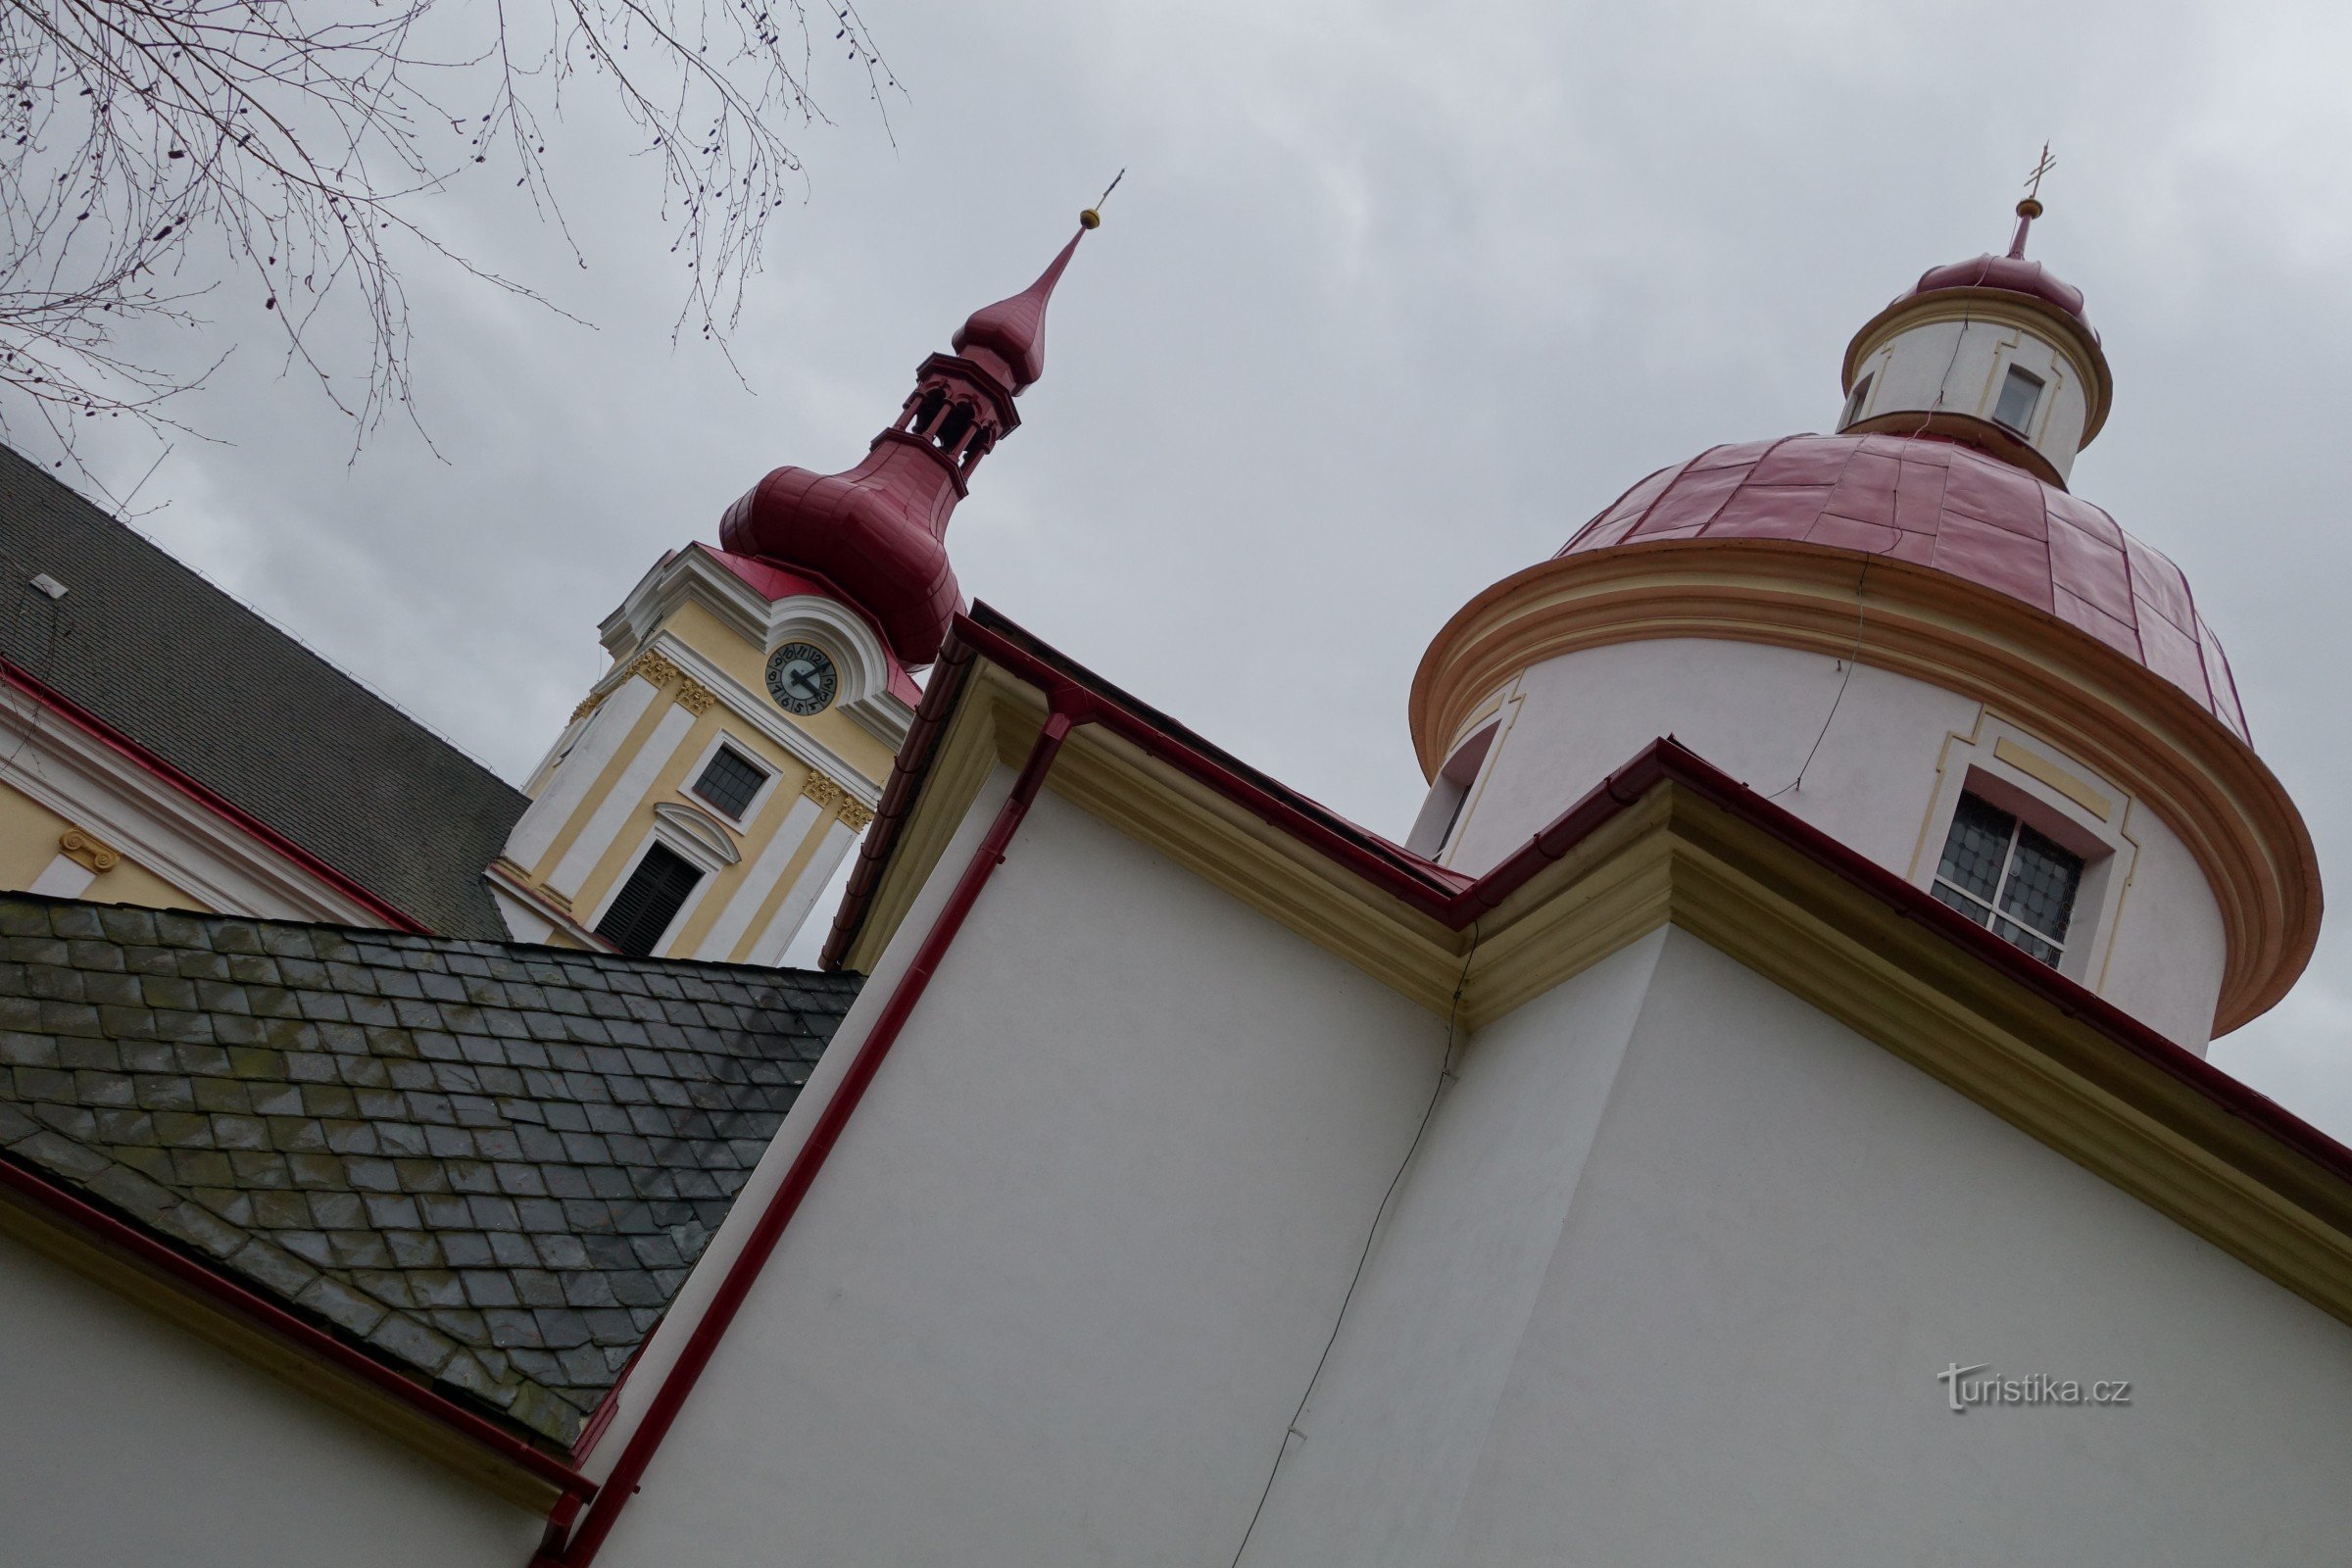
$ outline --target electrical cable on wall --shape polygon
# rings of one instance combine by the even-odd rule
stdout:
[[[1478,921],[1471,922],[1470,940],[1448,1009],[1446,1040],[1436,1084],[1404,1155],[1385,1191],[1323,1349],[1285,1432],[1280,1448],[1232,1562],[1238,1568],[1269,1497],[1293,1438],[1305,1439],[1298,1427],[1336,1343],[1349,1305],[1361,1281],[1380,1229],[1448,1084],[1457,1080],[1451,1066],[1458,1038],[1459,1009],[1480,937]]]
[[[1887,552],[1883,550],[1862,552],[1864,559],[1856,588],[1857,617],[1853,647],[1842,663],[1841,678],[1821,726],[1792,780],[1764,797],[1772,801],[1801,789],[1802,781],[1822,745],[1846,693],[1863,643],[1865,624],[1864,595],[1871,561]],[[1917,439],[1925,434],[1941,405],[1972,318],[1970,309],[1964,305],[1950,357],[1929,409],[1923,413],[1909,439]]]

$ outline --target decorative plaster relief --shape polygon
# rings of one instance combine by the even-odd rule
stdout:
[[[801,793],[817,804],[820,808],[838,815],[851,804],[846,792],[830,780],[812,770],[802,784]]]
[[[80,828],[74,827],[67,830],[60,838],[60,851],[67,858],[94,873],[105,873],[120,863],[120,854]]]
[[[678,667],[661,653],[649,652],[642,655],[631,664],[629,673],[644,678],[658,688],[662,687],[680,674]]]

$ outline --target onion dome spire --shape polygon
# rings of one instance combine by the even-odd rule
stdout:
[[[1013,400],[1042,375],[1044,322],[1048,303],[1085,232],[1099,225],[1100,214],[1092,207],[1081,214],[1081,227],[1029,288],[974,313],[952,339],[953,354],[934,354],[924,361],[896,422],[876,435],[863,462],[842,473],[820,475],[793,466],[776,468],[730,508],[721,521],[721,544],[730,552],[759,558],[823,581],[871,619],[897,658],[908,667],[932,662],[962,601],[943,538],[978,463],[1020,423]]]
[[[1933,436],[1977,448],[2048,483],[2065,486],[2077,454],[2096,436],[2111,407],[2114,381],[2099,337],[2086,317],[2082,292],[2024,255],[2032,222],[2044,212],[2036,194],[2030,193],[2015,207],[2017,221],[2006,255],[1988,253],[1930,270],[1861,327],[1848,347],[1841,379],[1847,402],[1837,427],[1841,432]],[[2032,184],[2053,165],[2045,148]]]

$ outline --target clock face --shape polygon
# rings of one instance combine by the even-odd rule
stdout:
[[[838,673],[831,657],[815,646],[802,641],[783,644],[770,655],[765,669],[765,680],[772,697],[786,711],[808,716],[823,710],[832,702],[838,688]]]

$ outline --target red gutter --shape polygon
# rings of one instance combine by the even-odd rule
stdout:
[[[593,1560],[722,1339],[886,1056],[920,1000],[944,956],[1006,852],[1068,733],[1094,716],[1086,694],[1060,681],[1052,688],[1053,708],[1014,785],[788,1170],[707,1305],[570,1541],[561,1542],[563,1518],[551,1518],[548,1540],[532,1560],[532,1568],[582,1568]]]
[[[2242,1121],[2351,1183],[2352,1150],[2075,982],[1946,907],[1904,879],[1754,792],[1669,737],[1655,741],[1475,882],[1430,863],[1250,768],[1065,658],[981,604],[953,627],[935,679],[885,794],[895,810],[869,833],[821,961],[837,968],[856,935],[973,657],[984,656],[1019,678],[1050,691],[1081,690],[1091,696],[1094,721],[1348,867],[1377,887],[1455,930],[1464,929],[1660,782],[1672,782],[1815,861],[1907,919],[1920,922]]]
[[[430,928],[392,906],[346,875],[216,792],[11,663],[0,659],[0,682],[15,687],[42,708],[49,709],[139,768],[153,774],[355,902],[389,928],[415,934],[431,934]]]
[[[230,1314],[295,1346],[405,1404],[574,1498],[594,1494],[595,1483],[484,1417],[436,1393],[142,1229],[84,1200],[8,1155],[0,1155],[0,1187],[61,1221],[99,1240]]]
[[[980,607],[956,620],[886,791],[820,961],[835,969],[854,941],[976,657],[983,656],[1048,694],[1050,714],[1011,792],[776,1192],[570,1541],[562,1538],[578,1505],[568,1497],[552,1513],[545,1542],[530,1568],[587,1568],[694,1387],[1034,801],[1064,739],[1078,724],[1100,724],[1453,929],[1463,929],[1664,782],[1681,787],[1836,874],[1902,918],[1916,920],[2262,1134],[2352,1183],[2352,1150],[1796,816],[1751,791],[1668,736],[1652,743],[1483,877],[1472,880],[1435,865],[1250,768]]]

